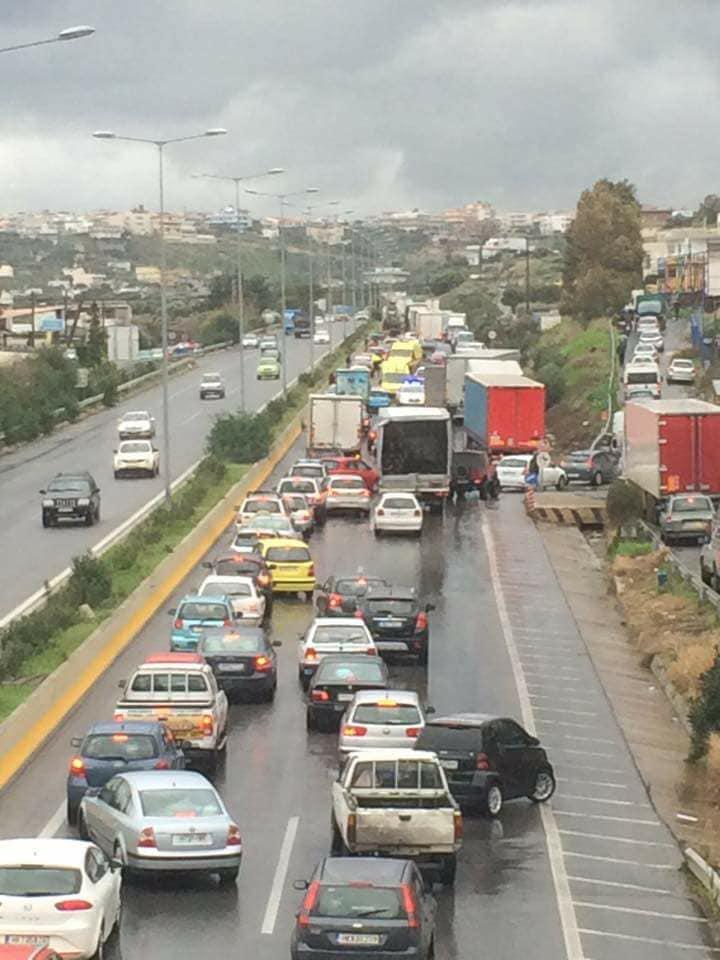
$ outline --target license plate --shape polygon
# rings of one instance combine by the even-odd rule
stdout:
[[[338,693],[336,699],[340,702],[348,702],[352,700],[354,695],[351,693]]]
[[[3,937],[3,942],[7,944],[27,944],[31,945],[44,946],[49,943],[49,937],[33,935],[14,935],[10,934]]]
[[[381,620],[377,621],[377,625],[382,628],[387,629],[398,629],[402,627],[402,621],[392,620]]]
[[[337,937],[337,943],[343,945],[377,945],[381,943],[380,935],[374,934],[339,933]]]
[[[701,521],[692,521],[694,522],[689,522],[685,524],[685,529],[700,530],[705,529],[705,523]]]
[[[246,672],[246,667],[242,664],[220,664],[218,669],[222,672],[227,673],[242,673]]]
[[[212,841],[210,835],[206,834],[190,834],[186,835],[172,835],[172,842],[173,846],[183,847],[206,846],[210,845]]]
[[[58,510],[59,513],[72,513],[74,508],[70,507],[59,507]]]
[[[445,769],[452,770],[458,770],[458,760],[451,760],[441,759],[440,762],[441,766]]]

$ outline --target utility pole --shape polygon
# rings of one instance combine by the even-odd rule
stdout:
[[[312,236],[310,229],[310,208],[308,208],[308,224],[306,230],[307,234],[308,248],[309,286],[309,299],[308,310],[310,329],[310,349],[311,357],[310,372],[312,373],[314,367],[315,355],[315,345],[314,336],[315,332],[314,309],[313,270]]]
[[[525,236],[525,268],[525,289],[526,311],[527,318],[529,319],[530,315],[530,268],[529,237]]]
[[[328,318],[328,322],[331,322],[333,309],[332,282],[331,246],[330,238],[331,236],[331,228],[328,221],[327,250],[327,287],[326,310]]]
[[[356,273],[355,242],[355,230],[351,225],[350,230],[351,258],[351,273],[352,295],[352,300],[353,312],[355,313],[357,309],[357,296]]]

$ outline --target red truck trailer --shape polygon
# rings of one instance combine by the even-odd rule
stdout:
[[[624,428],[624,476],[642,490],[645,498],[646,512],[649,519],[656,520],[658,504],[674,493],[696,492],[720,498],[720,407],[702,400],[678,398],[674,399],[630,402],[625,405]]]
[[[467,373],[465,377],[464,398],[464,423],[469,442],[492,453],[530,453],[536,450],[545,433],[545,385],[523,376],[498,374]]]

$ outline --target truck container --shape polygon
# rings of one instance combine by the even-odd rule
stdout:
[[[432,407],[444,407],[446,402],[446,381],[447,373],[445,365],[435,364],[427,364],[423,372],[425,405]]]
[[[370,391],[370,371],[363,368],[344,368],[336,370],[335,394],[345,396],[360,396],[363,400],[367,401]]]
[[[545,434],[545,385],[522,376],[468,373],[465,378],[464,411],[465,430],[471,445],[475,445],[492,453],[526,453],[534,451]]]
[[[360,451],[363,421],[363,401],[361,397],[352,395],[338,396],[334,394],[318,394],[310,396],[308,451],[340,451],[348,453]]]
[[[517,360],[507,359],[485,359],[477,356],[469,357],[467,365],[467,373],[475,374],[479,376],[486,375],[524,376],[522,368]]]
[[[519,350],[511,348],[495,348],[489,349],[477,350],[471,353],[455,354],[448,355],[446,359],[447,382],[446,393],[446,404],[452,412],[461,410],[463,405],[464,381],[466,373],[470,371],[469,362],[474,361],[519,360],[520,354]]]
[[[395,490],[409,491],[426,500],[440,505],[449,492],[452,452],[452,434],[450,413],[444,408],[420,407],[392,407],[381,411],[380,419],[377,425],[377,465],[380,472],[380,491]]]
[[[413,329],[419,339],[426,340],[436,340],[441,339],[443,332],[443,319],[441,311],[433,311],[421,309],[413,311],[414,315],[414,324]]]
[[[674,399],[637,401],[626,403],[624,421],[625,440],[624,449],[624,475],[643,492],[647,517],[652,521],[656,520],[657,508],[662,500],[673,494],[687,492],[696,492],[715,497],[720,496],[720,407],[702,400],[680,398]]]

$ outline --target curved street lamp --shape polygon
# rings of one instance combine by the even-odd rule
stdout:
[[[49,44],[83,38],[91,35],[95,33],[95,28],[87,25],[79,25],[61,30],[56,36],[49,38],[0,48],[0,53],[4,53]]]

